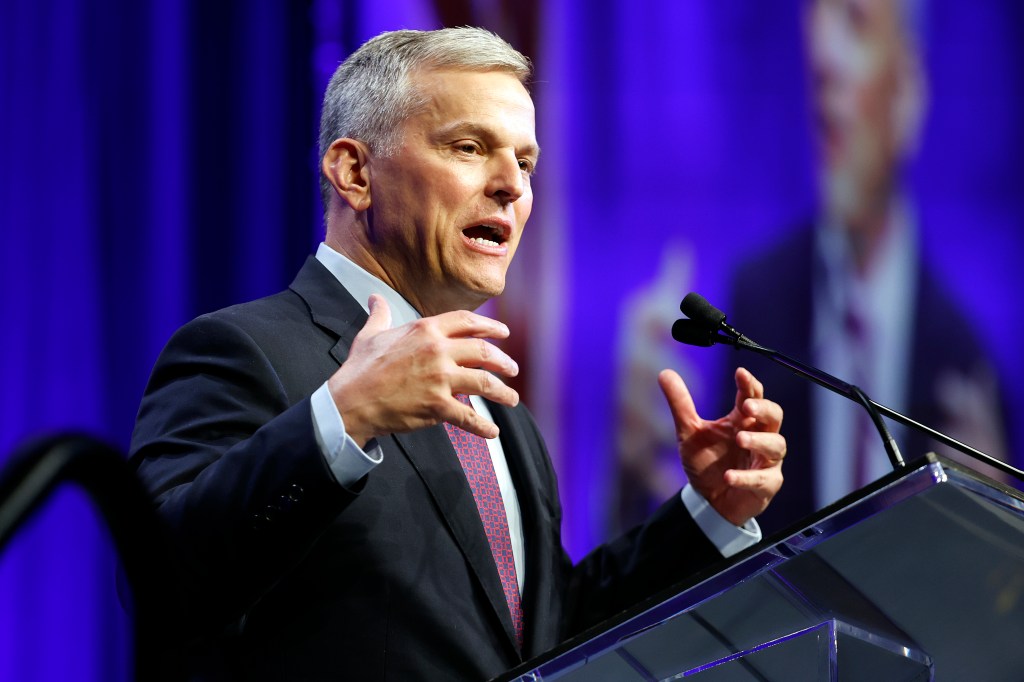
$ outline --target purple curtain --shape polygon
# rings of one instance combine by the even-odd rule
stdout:
[[[282,288],[310,250],[319,229],[314,163],[316,105],[309,49],[312,31],[306,6],[272,2],[204,3],[55,0],[16,0],[0,5],[0,311],[4,331],[0,344],[0,465],[21,438],[57,430],[84,429],[126,449],[141,392],[156,355],[175,327],[200,312]],[[117,680],[131,677],[131,627],[115,596],[115,560],[111,543],[90,503],[78,490],[61,490],[0,556],[0,680]]]
[[[0,372],[0,461],[24,437],[60,429],[85,429],[125,448],[149,368],[172,330],[196,314],[285,287],[320,234],[315,145],[319,97],[332,69],[351,49],[381,29],[437,26],[438,11],[432,2],[228,2],[12,0],[0,4]],[[577,557],[608,535],[617,422],[620,338],[638,321],[671,324],[679,298],[692,288],[722,301],[732,263],[768,245],[813,209],[815,195],[798,0],[757,4],[743,0],[633,3],[562,0],[537,4],[535,52],[540,139],[545,152],[537,180],[536,210],[501,313],[524,320],[530,363],[528,400],[548,436],[562,485],[567,547]],[[973,3],[937,0],[928,4],[931,113],[914,179],[927,223],[923,248],[977,326],[1008,387],[1024,382],[1020,352],[1024,198],[1016,168],[1024,146],[1018,122],[1024,118],[1022,10],[1013,0]],[[62,491],[0,557],[0,679],[118,680],[130,677],[130,625],[116,601],[112,547],[90,505],[77,491]],[[710,411],[720,398],[719,354],[658,350],[653,358],[685,369],[702,411]],[[472,2],[483,21],[500,30],[503,2]]]

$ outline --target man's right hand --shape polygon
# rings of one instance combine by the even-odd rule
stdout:
[[[387,433],[408,432],[445,421],[485,438],[498,436],[498,427],[455,398],[453,394],[479,395],[500,404],[516,406],[519,395],[494,374],[512,377],[518,375],[518,366],[508,355],[485,339],[507,339],[510,330],[501,322],[467,311],[453,311],[392,328],[390,308],[382,297],[373,294],[369,300],[370,317],[354,340],[347,359],[327,383],[348,433],[361,447],[373,437]]]

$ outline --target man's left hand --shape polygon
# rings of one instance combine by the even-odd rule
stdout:
[[[765,509],[783,483],[781,467],[786,451],[785,439],[779,432],[783,415],[781,407],[776,403],[765,399],[763,385],[748,371],[740,367],[735,374],[737,390],[734,407],[725,417],[711,421],[702,419],[697,413],[689,391],[679,374],[671,370],[663,370],[659,375],[659,384],[668,401],[674,419],[681,460],[689,482],[723,518],[740,527]]]

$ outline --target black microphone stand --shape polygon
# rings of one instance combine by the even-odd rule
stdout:
[[[870,399],[860,388],[772,349],[762,346],[724,324],[724,315],[718,324],[727,329],[729,333],[721,333],[716,329],[709,329],[706,323],[693,319],[678,320],[672,327],[673,338],[683,343],[700,346],[710,346],[716,344],[731,345],[738,349],[750,350],[779,364],[825,388],[859,403],[868,411],[886,446],[886,450],[894,469],[905,466],[895,442],[881,418],[882,415],[925,434],[937,441],[1014,477],[1024,480],[1024,472],[951,437]]]

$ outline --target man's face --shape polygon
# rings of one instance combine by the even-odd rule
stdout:
[[[824,189],[828,206],[847,228],[856,227],[860,213],[876,210],[887,201],[905,143],[897,114],[897,97],[906,84],[908,46],[901,44],[900,18],[894,0],[814,0],[809,6],[806,18],[814,111],[824,168]]]
[[[415,88],[429,103],[401,125],[398,151],[386,157],[373,157],[370,163],[371,192],[368,227],[374,255],[393,286],[425,316],[456,309],[473,309],[504,290],[506,273],[532,208],[531,176],[539,153],[535,130],[533,102],[523,85],[510,73],[454,70],[422,70],[411,75]]]

